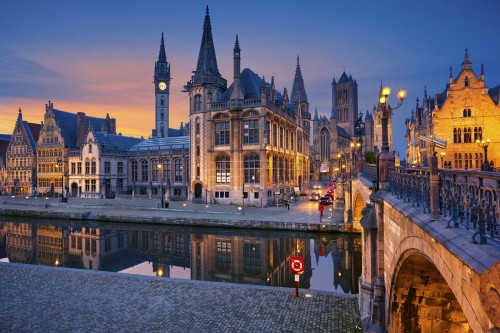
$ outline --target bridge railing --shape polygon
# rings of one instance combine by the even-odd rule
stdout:
[[[441,215],[445,218],[449,218],[447,227],[454,228],[464,228],[473,232],[472,242],[483,244],[487,242],[487,238],[494,239],[499,237],[500,229],[499,218],[500,196],[500,173],[461,170],[449,169],[439,169],[439,206]],[[424,213],[430,213],[430,175],[429,168],[407,167],[391,167],[389,174],[389,191],[405,202],[412,203],[412,207],[422,207]]]

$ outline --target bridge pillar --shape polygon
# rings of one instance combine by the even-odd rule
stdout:
[[[381,152],[378,158],[378,173],[379,189],[383,190],[387,190],[389,187],[389,168],[394,165],[394,156],[392,153],[388,152]]]
[[[438,164],[438,160],[437,156],[433,154],[429,157],[430,177],[430,199],[431,221],[438,220],[440,211],[439,206],[439,185]]]

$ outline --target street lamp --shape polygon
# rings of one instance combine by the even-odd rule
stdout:
[[[445,152],[441,152],[440,155],[441,160],[442,168],[444,168],[444,157],[446,153]]]
[[[484,161],[481,167],[481,171],[492,171],[492,169],[488,161],[487,152],[488,152],[488,148],[490,141],[489,137],[486,141],[484,140],[476,140],[476,144],[484,150]]]
[[[61,160],[58,160],[55,165],[55,166],[58,170],[60,168],[62,174],[61,175],[61,202],[64,202],[63,197],[63,193],[64,187],[63,189],[64,183],[64,171],[63,164]],[[54,190],[54,194],[55,196],[55,192]]]
[[[405,90],[400,90],[397,95],[399,100],[397,106],[393,108],[388,105],[388,100],[390,93],[390,88],[386,87],[382,89],[379,97],[379,101],[381,106],[382,116],[381,115],[382,133],[382,143],[381,152],[378,156],[378,168],[377,173],[378,183],[384,183],[388,182],[389,175],[388,174],[389,167],[394,164],[394,158],[393,154],[389,152],[388,127],[388,121],[389,117],[392,113],[392,111],[398,109],[402,104],[407,94]]]
[[[164,200],[163,183],[163,176],[161,160],[159,160],[157,166],[158,171],[160,174],[160,184],[161,202],[161,207],[164,208]]]

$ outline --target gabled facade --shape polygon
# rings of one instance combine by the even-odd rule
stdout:
[[[86,116],[84,112],[72,113],[58,110],[53,108],[53,104],[49,101],[46,105],[46,110],[44,115],[44,119],[37,145],[37,163],[38,185],[38,192],[54,196],[57,192],[60,196],[65,189],[69,190],[67,181],[68,169],[68,157],[79,153],[81,145],[85,142],[87,132],[90,128],[97,132],[105,132],[111,134],[116,134],[116,120],[108,116],[105,118],[99,118]]]
[[[128,149],[144,140],[142,139],[111,134],[104,132],[96,132],[90,128],[78,154],[71,154],[68,157],[68,179],[69,189],[72,195],[87,198],[109,198],[126,193],[128,184]]]
[[[432,148],[427,142],[417,141],[419,135],[432,136],[447,142],[446,149],[434,149],[439,159],[439,167],[459,169],[469,169],[480,170],[485,158],[484,149],[477,144],[476,140],[490,140],[488,148],[488,161],[491,167],[495,169],[500,166],[500,154],[496,148],[500,141],[500,121],[498,117],[500,113],[500,107],[498,99],[500,86],[490,89],[486,86],[485,79],[484,66],[481,66],[481,72],[478,77],[473,70],[471,61],[466,50],[460,73],[454,78],[450,67],[449,81],[444,92],[435,95],[434,99],[428,99],[426,91],[424,93],[424,102],[421,108],[417,102],[416,116],[407,122],[407,135],[406,139],[407,151],[410,146],[410,156],[407,152],[407,163],[426,166],[428,157],[432,152]]]
[[[36,192],[37,182],[36,163],[37,159],[36,152],[36,141],[38,140],[41,127],[41,124],[33,124],[22,120],[22,110],[19,108],[18,116],[12,136],[7,149],[6,158],[6,164],[7,178],[6,191],[14,195],[27,195]]]
[[[310,115],[299,64],[297,66],[292,97],[295,102],[291,101],[285,88],[283,95],[274,88],[274,80],[268,83],[249,68],[240,69],[241,51],[237,36],[233,52],[233,84],[227,89],[227,81],[219,74],[215,53],[209,13],[207,8],[200,51],[197,66],[191,79],[185,86],[190,98],[190,124],[191,128],[190,141],[190,198],[194,201],[203,201],[261,206],[271,204],[276,196],[293,192],[309,183],[309,161]]]

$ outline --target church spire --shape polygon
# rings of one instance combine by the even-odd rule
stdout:
[[[158,60],[158,62],[162,62],[166,63],[167,62],[165,49],[164,40],[164,33],[162,32],[160,48]]]
[[[299,56],[297,56],[297,62],[295,76],[292,89],[291,98],[291,102],[295,103],[299,102],[302,103],[306,103],[308,102],[307,97],[306,90],[305,92],[304,82],[301,71],[300,65]]]
[[[208,5],[206,8],[206,14],[204,19],[202,39],[196,68],[191,79],[184,87],[185,91],[189,91],[192,87],[201,85],[202,86],[209,84],[218,88],[223,92],[227,89],[227,81],[223,78],[219,72],[217,63],[216,56],[212,34],[211,22],[209,12]]]
[[[197,74],[201,74],[220,75],[218,69],[215,51],[213,39],[212,34],[211,23],[208,6],[206,8],[206,13],[204,21],[202,38],[198,60],[196,71]]]
[[[319,121],[318,113],[317,108],[316,106],[314,116],[314,121]]]

